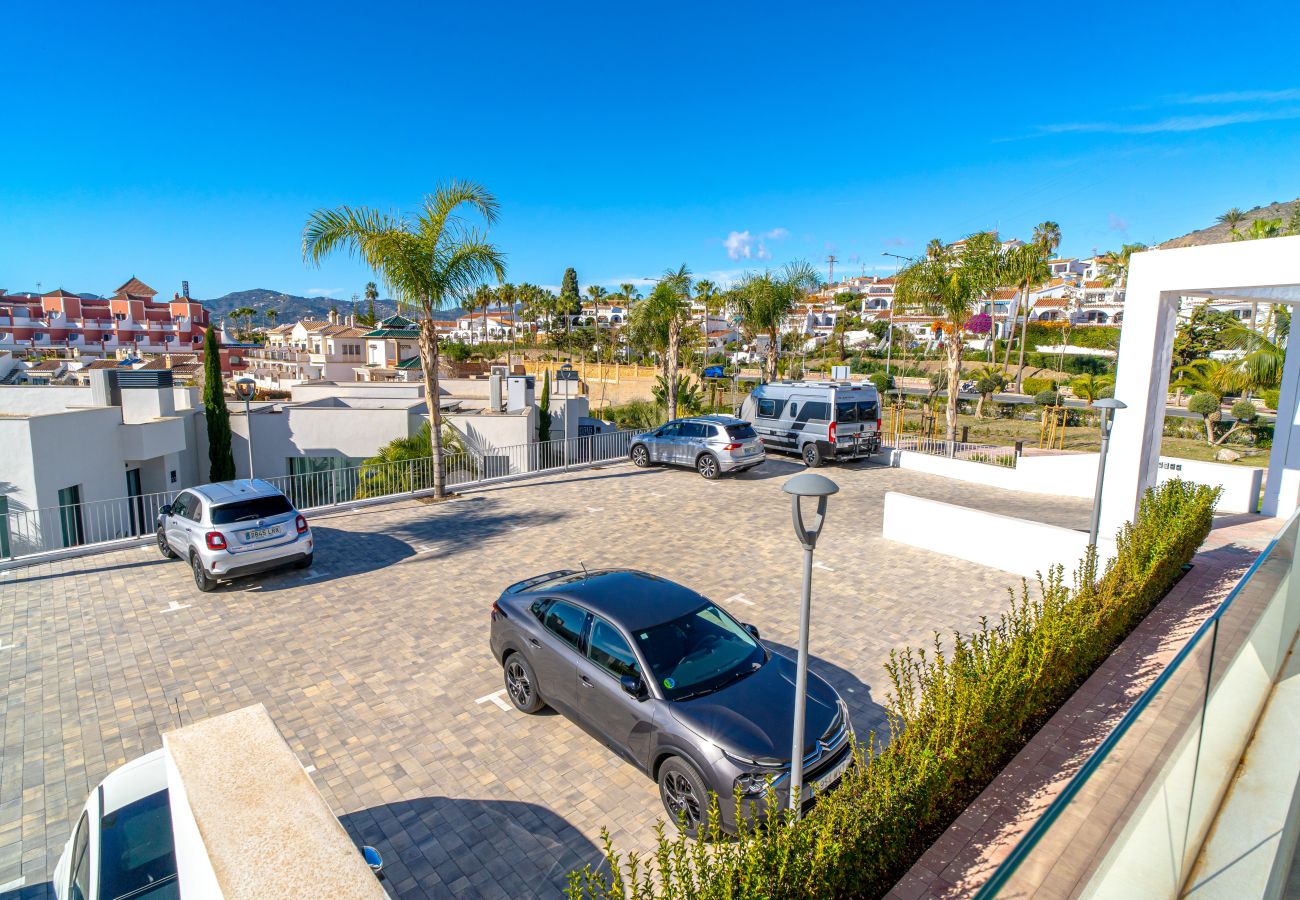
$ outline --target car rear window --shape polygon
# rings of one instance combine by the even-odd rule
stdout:
[[[872,400],[868,401],[859,401],[857,405],[858,407],[858,420],[862,422],[875,421],[878,417],[878,405],[877,401]]]
[[[858,405],[854,402],[836,402],[836,419],[838,423],[845,424],[858,422]]]
[[[757,436],[752,426],[748,423],[732,425],[725,426],[725,432],[728,437],[733,440],[743,440],[755,438]]]
[[[229,524],[271,517],[291,512],[293,508],[287,498],[282,495],[272,495],[262,497],[252,498],[214,507],[211,511],[212,524]]]
[[[99,897],[111,900],[128,896],[156,899],[179,897],[172,826],[167,791],[163,790],[140,799],[104,816],[101,823]]]

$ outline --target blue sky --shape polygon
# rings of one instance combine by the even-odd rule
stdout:
[[[300,228],[311,209],[345,203],[408,208],[444,177],[473,178],[497,193],[503,212],[492,234],[509,256],[509,280],[555,285],[570,264],[585,285],[643,279],[682,263],[719,281],[795,258],[839,257],[837,272],[889,271],[883,252],[915,253],[935,235],[949,241],[984,227],[1023,237],[1045,217],[1059,221],[1068,255],[1163,239],[1209,224],[1220,211],[1300,196],[1300,78],[1291,44],[1300,27],[1300,3],[1265,0],[1244,6],[1214,2],[1022,4],[738,4],[375,3],[17,4],[4,14],[9,64],[0,93],[6,136],[0,143],[0,288],[109,291],[133,273],[165,293],[187,278],[199,298],[254,287],[348,298],[368,280],[366,269],[344,259],[310,270],[300,260]]]

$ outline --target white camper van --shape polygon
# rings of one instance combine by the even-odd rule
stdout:
[[[878,392],[873,384],[830,381],[779,381],[761,385],[755,388],[742,404],[740,416],[751,422],[767,450],[798,454],[808,467],[816,467],[828,460],[859,460],[878,452],[880,447],[880,404]]]

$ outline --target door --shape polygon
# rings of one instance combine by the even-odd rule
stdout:
[[[674,462],[675,444],[680,437],[681,423],[674,422],[666,425],[659,429],[651,446],[652,459],[657,462]]]
[[[584,610],[566,602],[557,600],[549,605],[542,616],[542,625],[547,633],[535,645],[530,641],[529,656],[533,662],[540,694],[552,705],[576,712],[578,707],[576,695],[577,675],[577,664],[582,655],[589,614]]]
[[[58,490],[58,497],[62,540],[64,547],[76,546],[85,543],[79,484]]]
[[[182,555],[188,554],[188,533],[186,525],[189,507],[197,503],[193,495],[187,492],[181,492],[171,504],[171,513],[164,518],[164,529],[168,542],[174,551]]]
[[[126,470],[126,476],[130,532],[130,536],[137,536],[149,530],[148,521],[145,516],[141,485],[140,470],[137,468]]]
[[[647,767],[654,705],[653,699],[639,700],[622,690],[620,678],[626,675],[641,678],[641,668],[627,638],[611,623],[593,615],[587,646],[586,657],[581,661],[578,674],[578,694],[579,710],[583,718],[610,747],[643,767]]]
[[[686,422],[681,424],[681,435],[675,446],[675,462],[682,465],[693,466],[696,458],[703,448],[706,431],[706,426],[698,422]]]

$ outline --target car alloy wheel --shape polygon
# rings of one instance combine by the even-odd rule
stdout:
[[[158,548],[161,555],[167,559],[173,559],[176,555],[169,545],[163,530],[159,529],[156,535]]]
[[[822,456],[820,451],[816,444],[811,443],[804,446],[802,456],[807,468],[815,468],[820,466],[822,461]]]
[[[191,564],[194,580],[197,588],[202,592],[210,592],[215,585],[215,581],[208,576],[203,568],[201,560],[197,554],[191,555]]]
[[[702,477],[711,480],[718,477],[720,470],[718,462],[711,454],[705,454],[698,459],[696,465],[697,470]]]
[[[506,668],[506,677],[507,689],[513,701],[520,707],[527,707],[532,702],[533,687],[527,673],[517,659],[511,659]]]
[[[702,812],[700,799],[695,794],[694,788],[687,776],[682,772],[674,770],[665,775],[663,785],[663,794],[666,807],[677,823],[682,824],[692,833],[696,832],[702,822]]]
[[[641,445],[637,445],[632,450],[631,457],[633,464],[643,469],[649,465],[648,453],[645,447]]]

